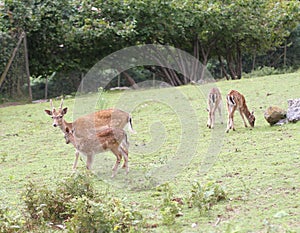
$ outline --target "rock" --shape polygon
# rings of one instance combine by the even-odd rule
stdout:
[[[285,119],[286,117],[287,112],[284,110],[276,106],[269,106],[271,107],[267,108],[264,114],[264,116],[267,122],[271,125],[273,125],[280,121],[281,119]]]
[[[296,99],[292,99],[288,100],[288,107],[287,114],[287,118],[289,122],[296,122],[300,120],[300,98]]]
[[[277,126],[279,126],[289,123],[288,119],[286,118],[284,119],[279,120],[277,123],[274,124]]]

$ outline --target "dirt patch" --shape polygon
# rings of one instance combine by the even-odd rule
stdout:
[[[1,104],[0,103],[0,108],[2,108],[12,106],[22,105],[24,103],[18,102],[9,102]]]

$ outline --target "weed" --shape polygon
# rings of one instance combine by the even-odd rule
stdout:
[[[125,206],[121,200],[111,197],[110,199],[107,194],[95,192],[91,180],[91,175],[87,172],[83,174],[77,173],[69,177],[59,184],[57,188],[52,191],[45,186],[40,187],[36,184],[32,182],[28,184],[24,195],[24,199],[26,207],[27,217],[27,226],[40,225],[44,227],[48,225],[61,226],[71,232],[133,232],[142,225],[142,215],[138,212]]]
[[[226,193],[222,187],[214,182],[209,182],[206,184],[202,186],[199,182],[194,182],[192,185],[191,194],[188,201],[190,207],[196,207],[198,208],[200,213],[204,213],[212,208],[213,205],[222,200],[225,200],[227,197]]]
[[[21,216],[13,214],[11,208],[10,208],[6,206],[0,206],[0,232],[11,233],[13,233],[20,232],[20,231],[22,224],[23,221]]]
[[[6,162],[6,160],[8,156],[8,154],[4,152],[4,153],[1,154],[1,161],[2,163]]]
[[[174,195],[172,190],[169,184],[167,183],[166,183],[162,185],[157,189],[162,191],[164,195],[163,202],[160,208],[160,211],[162,215],[162,218],[163,224],[169,226],[174,224],[175,222],[176,217],[178,216],[181,210],[181,209],[178,204],[178,202],[174,200]]]

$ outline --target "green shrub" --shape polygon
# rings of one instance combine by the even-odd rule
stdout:
[[[35,226],[39,224],[40,228],[52,225],[64,228],[69,232],[134,232],[142,226],[143,220],[142,215],[138,212],[128,207],[120,200],[112,197],[108,197],[107,193],[97,193],[93,188],[91,176],[88,172],[83,174],[77,173],[59,183],[56,189],[51,190],[45,186],[39,186],[31,182],[27,186],[24,195],[24,201],[26,206],[27,220],[27,226]]]
[[[271,75],[281,74],[293,72],[292,68],[280,69],[275,69],[274,67],[262,66],[264,67],[259,67],[251,72],[252,73],[243,73],[243,77],[246,78],[259,77]]]
[[[162,221],[164,225],[168,225],[169,226],[174,224],[177,217],[181,210],[181,209],[178,204],[178,202],[173,199],[175,199],[174,196],[173,192],[169,184],[167,183],[158,187],[159,190],[163,192],[164,196],[162,206],[161,204],[160,210],[162,217]]]
[[[199,209],[200,213],[203,213],[211,209],[213,205],[214,205],[220,201],[226,199],[227,197],[226,193],[222,187],[214,182],[209,182],[206,184],[202,186],[199,182],[195,182],[192,186],[191,192],[190,196],[188,200],[190,208],[191,207],[196,207]]]
[[[91,200],[85,197],[83,197],[72,201],[74,202],[69,204],[74,214],[66,223],[67,229],[72,232],[84,233],[87,232],[99,232],[103,233],[114,232],[137,232],[142,223],[142,215],[138,212],[134,210],[127,208],[119,199],[109,198],[102,198],[102,200]]]
[[[11,233],[21,232],[21,228],[24,220],[22,220],[22,217],[18,215],[15,215],[9,207],[5,206],[0,206],[0,232]]]

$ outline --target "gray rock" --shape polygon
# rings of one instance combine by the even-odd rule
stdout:
[[[264,116],[266,120],[270,125],[274,125],[275,124],[281,120],[286,118],[286,116],[287,112],[284,110],[276,106],[269,106],[271,107],[267,108],[264,114]]]
[[[288,119],[286,118],[284,119],[279,120],[277,123],[274,124],[277,126],[281,126],[281,125],[289,123]]]
[[[300,98],[296,99],[292,99],[288,100],[288,107],[287,114],[287,118],[289,122],[296,122],[300,120]]]

